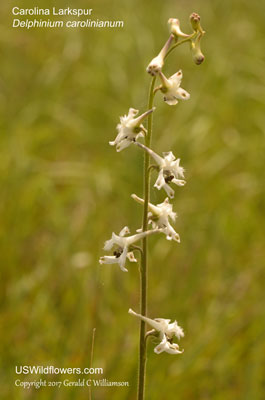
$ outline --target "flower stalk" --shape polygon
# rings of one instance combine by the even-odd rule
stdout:
[[[143,400],[144,398],[145,381],[146,371],[146,343],[145,339],[146,325],[142,319],[140,324],[139,347],[139,361],[138,384],[138,400]],[[141,260],[140,277],[140,313],[145,316],[147,313],[147,273],[147,237],[144,237],[142,241],[143,255]],[[150,163],[150,156],[146,151],[144,159],[144,205],[142,227],[143,232],[147,230],[148,224],[148,206],[150,195],[150,171],[149,167]],[[153,113],[148,115],[147,126],[147,132],[145,138],[145,146],[151,147],[153,116]],[[155,75],[151,80],[148,102],[148,109],[153,108],[154,96],[154,90],[156,79]]]

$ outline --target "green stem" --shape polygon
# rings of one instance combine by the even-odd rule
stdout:
[[[95,336],[96,328],[93,328],[92,337],[91,345],[90,362],[90,368],[92,368],[93,361],[94,349]],[[92,390],[90,385],[88,393],[89,400],[92,400]]]
[[[139,358],[138,392],[137,400],[144,400],[145,381],[146,359],[146,352],[145,323],[141,320],[140,331]],[[142,253],[140,275],[140,312],[142,316],[146,316],[147,312],[147,237],[145,237],[142,242]],[[142,227],[143,231],[147,231],[148,219],[148,206],[150,194],[150,173],[152,168],[150,166],[150,157],[149,153],[145,152],[144,165],[144,201],[143,220]],[[148,115],[147,131],[145,138],[145,144],[149,149],[151,146],[153,114],[153,112]],[[148,105],[148,110],[153,109],[154,98],[157,91],[154,90],[156,80],[156,76],[154,76],[151,81],[149,92]],[[177,47],[182,44],[189,41],[194,37],[195,33],[187,38],[173,45],[169,51],[165,54],[165,60],[171,52]]]
[[[141,321],[140,330],[139,360],[138,392],[138,400],[144,400],[145,379],[146,357],[145,323]],[[146,316],[147,312],[147,237],[144,237],[142,244],[143,253],[142,255],[140,275],[140,311],[141,315]],[[142,225],[143,231],[147,231],[148,219],[148,206],[150,194],[150,182],[149,175],[150,171],[149,167],[150,161],[150,155],[145,151],[144,166],[144,200],[143,221]],[[149,148],[151,144],[152,130],[153,112],[148,117],[147,132],[145,136],[145,145]],[[156,80],[156,75],[151,81],[149,92],[148,108],[149,110],[153,107],[154,97],[154,88]]]
[[[175,43],[168,51],[165,56],[164,59],[165,60],[174,49],[184,43],[189,41],[194,37],[196,36],[196,32],[195,32],[188,37],[184,39],[179,42]]]

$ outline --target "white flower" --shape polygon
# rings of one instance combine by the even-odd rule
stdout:
[[[155,205],[148,203],[148,209],[149,211],[148,216],[149,220],[148,223],[151,223],[153,229],[163,229],[163,231],[166,235],[167,240],[174,240],[180,243],[180,238],[178,233],[174,229],[169,222],[169,218],[174,222],[176,218],[176,214],[173,210],[173,206],[169,202],[168,198],[166,198],[163,203]],[[144,204],[144,200],[140,198],[136,195],[132,194],[132,198],[140,204]]]
[[[190,36],[186,34],[181,31],[180,26],[179,20],[174,18],[170,18],[168,21],[168,23],[170,26],[170,30],[173,35],[178,39],[178,37],[186,38]]]
[[[123,117],[120,117],[120,122],[117,126],[118,134],[114,141],[110,141],[109,144],[116,147],[117,152],[121,151],[130,145],[134,141],[139,137],[143,137],[146,130],[141,123],[149,114],[155,110],[155,108],[152,108],[136,118],[135,118],[139,111],[130,107],[128,115],[124,115]]]
[[[169,39],[167,41],[158,55],[159,56],[154,57],[145,70],[153,76],[157,75],[161,71],[164,64],[164,59],[166,55],[166,54],[169,49],[174,38],[174,35],[170,35]]]
[[[178,325],[177,321],[170,323],[171,319],[163,319],[161,318],[151,319],[136,313],[131,309],[128,310],[129,314],[133,315],[150,325],[154,329],[158,332],[159,336],[160,343],[155,347],[154,351],[157,355],[165,351],[170,354],[178,354],[183,353],[184,350],[180,351],[177,343],[172,342],[174,335],[179,339],[184,336],[183,329]]]
[[[162,157],[144,145],[138,142],[134,143],[149,153],[157,164],[159,168],[159,172],[158,177],[154,185],[159,191],[162,187],[164,189],[169,197],[172,198],[174,197],[174,191],[169,185],[171,182],[179,186],[184,186],[186,182],[182,179],[178,178],[184,178],[184,169],[180,165],[180,158],[176,159],[172,152],[164,152]]]
[[[159,232],[163,231],[158,229],[154,230],[151,230],[136,234],[131,236],[125,237],[125,235],[130,233],[129,229],[128,227],[124,227],[121,232],[117,235],[113,232],[111,239],[106,241],[104,246],[104,250],[109,251],[116,245],[117,247],[112,256],[104,256],[99,259],[100,264],[111,264],[118,263],[122,271],[129,271],[125,267],[126,257],[132,262],[137,262],[132,251],[129,251],[130,246],[141,239],[147,236]]]
[[[190,98],[190,95],[187,91],[180,87],[181,82],[182,78],[182,72],[180,69],[178,72],[173,75],[168,79],[165,76],[162,72],[159,73],[162,83],[160,86],[155,89],[155,91],[160,90],[164,95],[164,100],[167,104],[171,105],[175,105],[178,103],[178,99],[187,100]]]

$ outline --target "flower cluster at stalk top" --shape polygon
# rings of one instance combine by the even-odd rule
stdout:
[[[140,314],[135,313],[132,309],[129,309],[129,314],[133,315],[145,322],[154,329],[154,331],[148,332],[147,335],[157,333],[159,338],[160,342],[154,349],[154,352],[157,354],[164,352],[171,354],[181,354],[185,350],[179,350],[179,346],[177,343],[173,343],[173,339],[175,335],[179,339],[184,336],[183,329],[178,325],[177,320],[171,323],[171,319],[165,319],[161,318],[151,319]]]

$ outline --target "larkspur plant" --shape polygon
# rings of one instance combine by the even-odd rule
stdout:
[[[140,274],[141,289],[140,300],[140,314],[136,313],[130,309],[128,313],[140,319],[139,365],[138,378],[138,400],[144,400],[146,359],[146,339],[151,335],[160,341],[153,350],[157,354],[164,352],[171,354],[181,354],[185,350],[179,350],[179,345],[173,342],[174,336],[178,339],[184,336],[183,330],[176,321],[171,323],[169,319],[157,318],[152,320],[146,316],[147,310],[147,238],[151,235],[159,233],[165,235],[167,240],[173,240],[180,243],[180,237],[171,224],[177,217],[168,198],[173,199],[175,193],[170,184],[174,184],[181,187],[185,184],[184,175],[184,168],[180,166],[180,159],[175,157],[172,151],[163,152],[161,156],[151,149],[152,126],[154,109],[153,104],[156,93],[161,92],[165,103],[171,106],[176,105],[179,100],[189,100],[190,94],[180,86],[183,75],[181,69],[168,78],[162,72],[165,61],[175,48],[185,43],[189,43],[193,60],[199,66],[204,60],[200,45],[201,39],[205,32],[201,27],[199,14],[193,13],[190,17],[190,21],[193,32],[189,34],[183,33],[180,28],[179,20],[171,17],[168,22],[170,29],[170,36],[157,56],[152,59],[146,70],[152,76],[149,93],[147,111],[137,117],[139,111],[130,107],[128,114],[120,118],[120,122],[117,126],[118,133],[114,141],[109,142],[119,152],[133,144],[144,151],[144,194],[142,199],[133,193],[132,198],[137,202],[143,205],[143,215],[142,226],[133,236],[127,236],[130,232],[127,226],[117,235],[113,232],[111,239],[105,242],[104,251],[114,250],[112,255],[105,255],[98,260],[102,264],[118,264],[122,271],[129,272],[125,265],[127,261],[137,262],[134,252],[139,251],[141,255]],[[155,205],[150,202],[150,175],[153,170],[157,170],[158,174],[154,187],[159,190],[164,189],[168,197],[160,204]],[[146,323],[152,327],[152,331],[146,332]],[[161,81],[160,85],[155,87],[158,76]],[[141,123],[147,118],[147,129]],[[150,165],[150,157],[154,160],[155,165]],[[144,144],[138,141],[140,137],[144,138]],[[134,245],[141,240],[142,247]],[[149,223],[152,229],[148,230]]]

